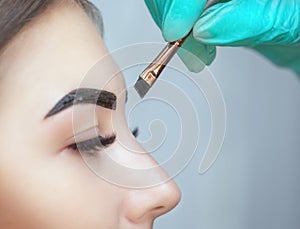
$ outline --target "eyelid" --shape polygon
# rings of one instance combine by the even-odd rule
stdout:
[[[76,142],[82,142],[86,141],[90,139],[97,138],[100,134],[99,135],[99,130],[96,126],[89,128],[83,131],[81,131],[78,133],[74,133],[74,134],[71,138],[67,139],[65,144],[68,145],[74,144]]]
[[[70,145],[75,143],[76,142],[83,142],[88,140],[91,139],[99,137],[100,135],[98,127],[94,126],[94,127],[89,128],[85,130],[81,131],[78,133],[73,135],[71,138],[67,139],[66,144],[66,145]],[[131,130],[131,131],[135,138],[136,137],[139,135],[139,129],[140,128],[136,127],[135,128]]]
[[[68,146],[67,148],[70,148],[77,151],[84,152],[98,152],[103,148],[107,147],[109,145],[113,144],[116,138],[115,134],[110,136],[104,137],[99,136],[96,138],[90,139],[83,142],[78,142]]]

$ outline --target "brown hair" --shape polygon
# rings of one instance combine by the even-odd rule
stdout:
[[[29,22],[34,18],[46,10],[48,6],[56,2],[60,2],[57,0],[20,0],[22,1],[14,0],[0,0],[0,52],[8,42],[10,40]],[[99,33],[103,36],[103,24],[101,15],[98,9],[92,3],[87,0],[74,0],[87,14],[94,23]]]

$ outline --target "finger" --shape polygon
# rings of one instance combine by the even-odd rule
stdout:
[[[162,27],[163,15],[165,2],[164,1],[148,0],[144,0],[145,3],[153,19],[160,29]]]
[[[216,55],[216,50],[215,46],[207,45],[205,45],[194,40],[192,36],[189,36],[180,49],[178,50],[178,54],[181,59],[187,67],[191,72],[200,72],[207,65],[211,64],[214,59]]]
[[[168,41],[174,41],[180,39],[188,34],[199,17],[203,10],[207,1],[205,0],[185,0],[184,2],[181,0],[174,0],[166,2],[166,7],[163,18],[162,26],[162,30],[164,38]]]
[[[264,7],[257,3],[258,4],[249,3],[249,1],[237,0],[233,0],[228,2],[218,4],[205,11],[198,21],[196,23],[193,29],[193,35],[195,39],[206,44],[219,45],[244,46],[255,46],[259,41],[259,36],[261,36],[269,29],[264,20]]]

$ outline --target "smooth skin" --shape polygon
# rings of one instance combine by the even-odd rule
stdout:
[[[144,0],[154,20],[161,30],[164,38],[168,41],[172,41],[177,40],[183,37],[193,28],[193,33],[185,43],[183,47],[188,51],[200,59],[206,64],[210,64],[214,60],[216,51],[215,46],[242,46],[252,48],[260,53],[277,65],[290,68],[300,76],[300,0],[232,0],[216,4],[207,10],[203,12],[206,0],[188,0],[183,2],[179,0]],[[190,70],[196,72],[202,70],[203,66],[196,61],[192,61],[191,56],[182,50],[179,55]]]
[[[146,189],[137,189],[123,188],[105,181],[92,172],[83,161],[79,153],[66,147],[74,134],[72,126],[72,109],[66,110],[48,119],[43,119],[49,110],[67,93],[77,88],[87,71],[102,57],[108,52],[101,38],[98,34],[93,24],[82,10],[76,5],[69,3],[61,3],[50,7],[41,15],[29,23],[8,45],[0,57],[0,69],[1,81],[0,100],[1,104],[0,123],[1,148],[0,157],[0,228],[11,229],[64,229],[68,228],[77,229],[120,229],[151,228],[155,218],[169,211],[176,206],[180,198],[180,193],[176,185],[171,181],[165,182],[160,185]],[[124,115],[125,97],[120,90],[125,88],[124,77],[120,74],[105,88],[118,96],[117,110],[113,111],[102,108],[96,110],[96,116],[102,124],[101,131],[104,135],[109,133],[113,130],[109,118],[112,111],[119,121],[116,133],[122,135],[122,143],[133,145],[142,150],[127,126]],[[116,159],[125,164],[134,168],[147,168],[158,165],[147,153],[141,154],[133,154],[127,151],[117,141],[106,150],[113,154]],[[111,72],[115,72],[117,68],[116,64],[110,59],[103,70],[106,74],[98,73],[104,83]],[[161,169],[158,176],[165,177],[165,173]],[[81,109],[79,104],[77,110]]]

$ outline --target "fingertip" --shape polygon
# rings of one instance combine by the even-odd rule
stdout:
[[[211,64],[215,58],[216,56],[216,48],[215,46],[207,45],[202,44],[196,41],[190,36],[181,49],[178,50],[178,54],[181,59],[190,71],[196,73],[202,71],[205,66]]]
[[[216,16],[211,13],[209,15],[209,13],[204,16],[203,16],[197,21],[193,27],[193,36],[197,41],[202,42],[214,36],[213,33],[214,28],[213,26],[215,23],[215,18]]]
[[[183,62],[189,71],[194,73],[198,73],[202,71],[205,67],[206,65],[202,62],[198,61],[200,60],[195,58],[190,58],[186,56],[180,52],[178,54],[180,58]]]
[[[226,31],[232,26],[233,20],[240,20],[235,18],[232,8],[234,6],[234,2],[228,1],[229,2],[219,3],[211,7],[205,11],[193,26],[193,35],[194,39],[200,42],[207,44],[217,45],[222,43],[222,41],[219,42],[218,37],[226,35]]]

